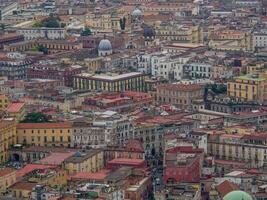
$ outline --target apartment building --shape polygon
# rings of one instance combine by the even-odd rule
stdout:
[[[71,137],[72,123],[68,122],[57,122],[55,123],[21,123],[17,124],[16,129],[17,127],[17,143],[32,146],[58,147],[70,147],[71,145]]]

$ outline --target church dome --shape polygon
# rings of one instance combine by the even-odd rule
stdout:
[[[142,11],[139,9],[137,8],[132,12],[132,16],[135,17],[140,17],[142,15]]]
[[[112,47],[111,42],[107,39],[102,39],[99,44],[98,49],[100,51],[108,51],[112,50]]]
[[[238,191],[233,191],[229,193],[223,197],[223,200],[253,200],[251,196],[247,193],[243,191],[237,190]]]
[[[153,28],[151,27],[145,27],[144,30],[143,35],[146,39],[147,38],[155,37],[155,32]]]

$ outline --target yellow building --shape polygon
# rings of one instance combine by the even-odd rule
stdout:
[[[61,187],[67,184],[67,174],[65,170],[60,169],[54,170],[56,169],[48,169],[43,173],[38,173],[38,172],[32,176],[33,177],[28,178],[28,182],[32,182],[37,183],[41,185],[45,185],[51,187]]]
[[[118,92],[130,90],[128,91],[144,91],[146,90],[145,81],[146,76],[144,74],[137,72],[130,72],[132,73],[118,74],[103,74],[96,75],[92,74],[84,73],[77,75],[74,76],[74,87],[75,89],[86,90],[90,90],[99,91],[97,90],[107,91]]]
[[[261,61],[254,63],[248,63],[246,67],[246,74],[251,74],[256,73],[262,70],[263,69],[264,69],[265,62],[259,62]]]
[[[8,159],[8,151],[11,145],[17,144],[16,143],[16,125],[15,121],[6,120],[2,120],[1,122],[0,120],[0,163],[6,162]]]
[[[266,85],[266,78],[259,75],[253,74],[247,74],[249,75],[240,76],[233,79],[235,80],[228,81],[227,86],[227,90],[228,96],[235,98],[236,100],[245,101],[255,101],[261,103],[265,100],[267,99],[266,97],[266,93],[265,89]]]
[[[160,25],[160,26],[156,28],[156,38],[160,39],[161,40],[174,41],[178,43],[202,43],[203,41],[203,31],[201,27],[197,26],[177,25],[171,26],[168,24],[166,25]]]
[[[229,30],[224,28],[219,28],[217,29],[211,29],[209,32],[209,45],[212,49],[221,50],[244,51],[254,51],[253,47],[252,36],[250,32],[246,31]]]
[[[113,13],[109,14],[110,13],[105,14],[93,13],[95,14],[90,14],[87,16],[86,17],[86,26],[90,27],[90,28],[98,30],[107,31],[118,30],[120,29],[120,17],[115,13]]]
[[[103,168],[104,166],[104,152],[100,150],[89,150],[91,151],[82,152],[78,152],[73,156],[65,160],[64,164],[66,171],[67,169],[68,174],[74,174],[78,172],[96,172]]]
[[[71,141],[71,133],[72,123],[68,122],[60,122],[58,123],[21,123],[17,124],[17,139],[19,144],[22,144],[35,146],[56,147],[70,147]]]
[[[9,104],[10,103],[9,98],[7,95],[1,94],[0,95],[0,111],[5,111]]]
[[[103,61],[101,57],[96,57],[92,58],[88,58],[84,60],[86,62],[82,63],[88,68],[88,71],[93,72],[95,72],[97,70],[101,67],[102,67]]]
[[[6,193],[8,188],[15,183],[16,179],[16,170],[15,170],[11,168],[5,168],[0,170],[0,195],[4,194],[5,193]]]
[[[12,197],[17,198],[21,200],[29,200],[31,196],[31,193],[33,189],[37,185],[36,183],[24,182],[18,182],[16,183],[9,188],[9,190],[12,195]]]

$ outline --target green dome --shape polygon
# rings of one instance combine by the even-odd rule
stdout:
[[[246,192],[237,190],[238,191],[233,191],[229,193],[223,197],[223,200],[253,200],[251,196],[247,193]]]

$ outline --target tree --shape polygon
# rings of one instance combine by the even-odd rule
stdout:
[[[120,26],[121,30],[125,30],[126,23],[126,19],[124,16],[121,20],[120,18]]]
[[[0,30],[4,30],[3,31],[6,29],[6,25],[2,23],[0,26]]]
[[[28,114],[27,114],[21,122],[24,123],[38,123],[49,122],[48,117],[45,115],[41,113],[30,113]]]
[[[44,53],[44,54],[48,54],[48,48],[42,45],[39,45],[37,48],[37,50]]]
[[[85,27],[85,28],[81,33],[80,35],[83,36],[87,36],[92,35],[91,29],[89,27]]]

